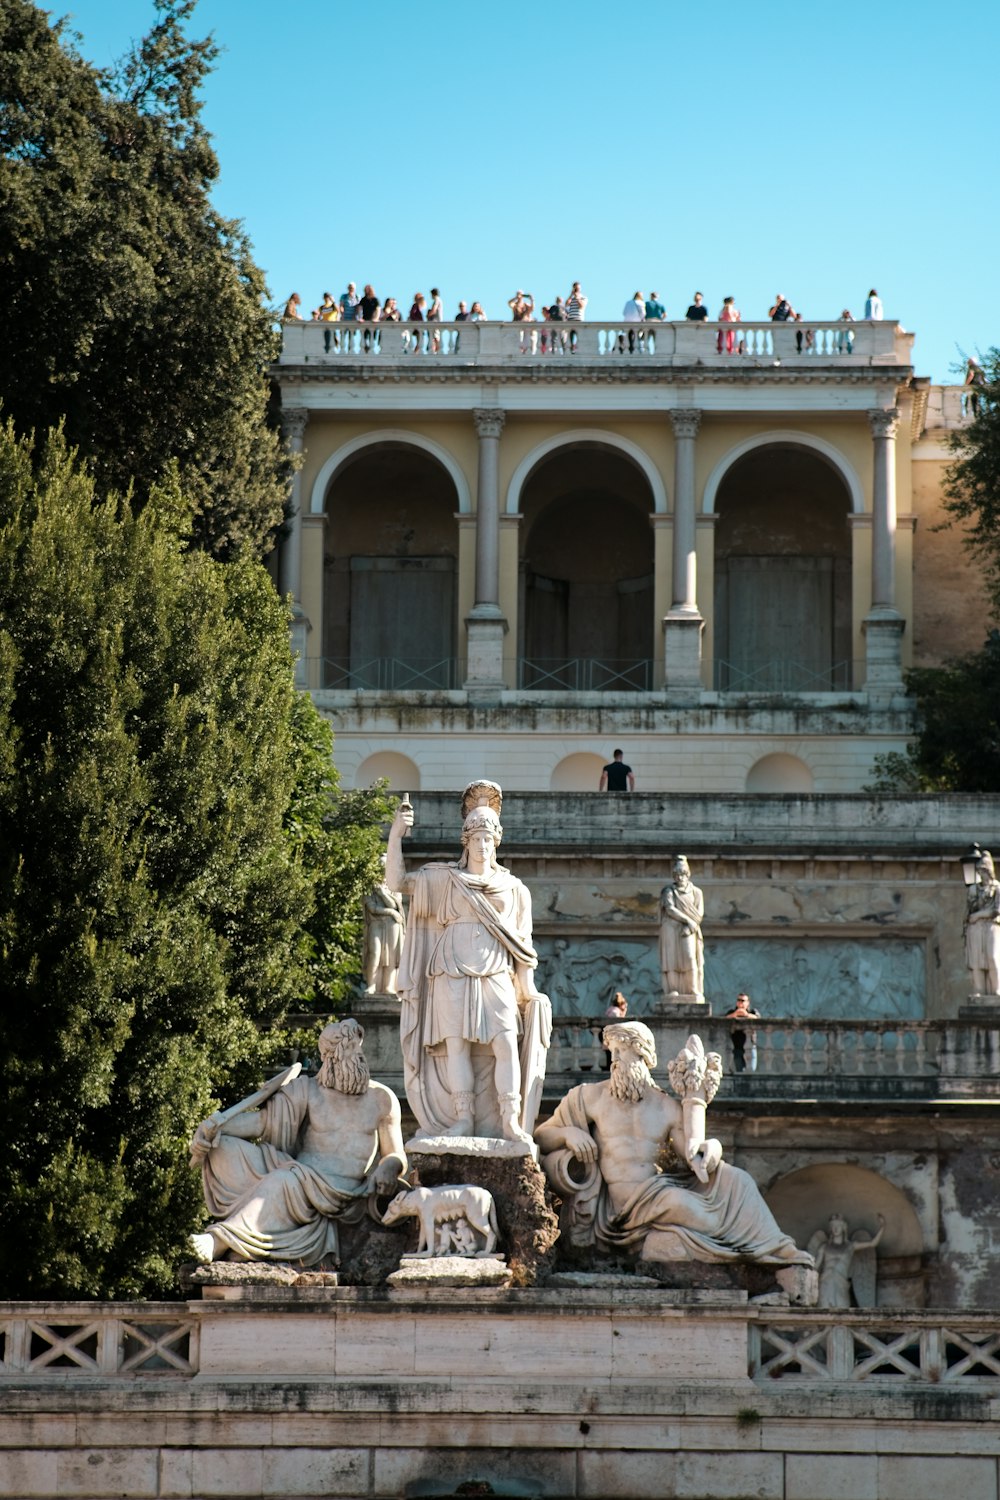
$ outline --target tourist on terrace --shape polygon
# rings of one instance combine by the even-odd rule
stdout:
[[[571,291],[567,297],[563,306],[565,320],[574,323],[583,320],[588,299],[582,292],[580,281],[574,281]],[[572,353],[576,353],[578,342],[578,337],[575,331],[569,333],[569,346]]]
[[[293,292],[287,302],[282,317],[282,321],[303,321],[300,310],[301,300],[298,292]]]
[[[647,322],[652,321],[663,321],[665,318],[665,306],[658,301],[658,292],[652,291],[645,302],[645,317]]]
[[[726,296],[718,317],[720,323],[737,323],[741,321],[741,313],[735,306],[735,299],[731,296]],[[736,335],[732,328],[724,330],[720,328],[717,338],[717,349],[719,353],[732,354],[736,348]]]
[[[685,315],[686,319],[690,321],[700,322],[708,319],[708,310],[704,303],[703,294],[699,291],[695,291],[693,303],[689,306]]]
[[[774,304],[769,311],[769,315],[772,321],[778,322],[793,321],[798,316],[786,298],[780,293],[776,295]]]
[[[338,306],[331,293],[324,291],[322,303],[313,313],[313,319],[328,324],[339,320],[340,315]],[[327,327],[324,331],[324,352],[329,353],[332,346],[339,348],[339,339]]]
[[[508,306],[511,310],[512,321],[531,321],[534,314],[534,304],[533,295],[524,293],[520,288],[513,298],[509,299]]]
[[[387,297],[382,308],[381,321],[388,321],[397,322],[401,321],[401,316],[397,304],[397,300],[393,297]]]
[[[470,315],[465,301],[460,301],[458,305],[458,310],[453,321],[466,321],[470,319]]]
[[[872,288],[869,293],[865,305],[864,319],[868,321],[881,321],[883,317],[883,304],[876,290]]]
[[[364,294],[359,301],[356,311],[356,320],[367,324],[379,321],[381,310],[381,305],[370,284],[366,284],[364,288]],[[373,335],[370,329],[366,327],[363,336],[363,346],[366,353],[370,350],[373,340]]]
[[[487,316],[479,301],[474,301],[470,313],[470,321],[487,321]]]
[[[757,1032],[751,1028],[745,1029],[737,1025],[731,1031],[734,1068],[736,1072],[746,1071],[749,1062],[749,1071],[757,1071]],[[749,996],[746,992],[740,992],[733,1009],[726,1014],[726,1018],[737,1022],[761,1018],[759,1013],[751,1007]],[[747,1045],[748,1039],[750,1044],[749,1059],[747,1055]]]
[[[605,1012],[605,1023],[609,1025],[620,1024],[627,1020],[628,1006],[628,1001],[621,991],[615,993]],[[604,1056],[604,1070],[609,1072],[611,1065],[611,1052],[605,1047]]]
[[[646,312],[645,303],[641,291],[637,290],[631,299],[625,302],[623,313],[623,320],[630,323],[644,322]],[[636,346],[637,338],[635,331],[630,329],[628,335],[628,344],[629,352],[634,352]],[[618,342],[619,351],[624,352],[624,336],[620,334]],[[642,335],[638,334],[638,340],[641,346]]]
[[[599,785],[600,792],[633,792],[635,788],[635,777],[631,767],[625,764],[623,760],[623,752],[620,748],[613,751],[613,761],[603,768]]]
[[[442,320],[443,306],[439,289],[431,287],[431,304],[426,313],[426,321],[438,323]],[[433,352],[439,352],[441,347],[440,331],[434,330],[431,347]]]
[[[852,353],[855,335],[853,329],[843,329],[838,332],[838,352],[848,354]],[[849,309],[843,308],[838,320],[843,323],[852,323],[854,319]]]
[[[357,311],[359,300],[354,283],[349,283],[346,290],[342,295],[340,301],[340,312],[342,321],[354,321],[357,316]]]

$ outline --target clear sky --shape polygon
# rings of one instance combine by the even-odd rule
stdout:
[[[958,356],[999,343],[996,81],[1000,6],[907,0],[774,3],[770,0],[635,0],[626,8],[590,0],[519,0],[477,5],[464,0],[199,0],[190,29],[199,36],[212,32],[223,51],[205,89],[205,115],[222,167],[214,201],[222,213],[243,220],[276,305],[297,289],[307,309],[351,280],[397,298],[405,314],[415,291],[440,287],[447,316],[462,298],[498,318],[519,286],[546,303],[581,278],[592,318],[616,318],[635,289],[658,291],[670,317],[680,317],[697,287],[714,313],[730,293],[746,319],[763,317],[780,290],[805,317],[834,317],[846,306],[859,318],[869,286],[878,287],[888,316],[916,334],[916,371],[945,382]],[[52,13],[69,16],[88,60],[106,65],[153,22],[153,0],[70,0]]]

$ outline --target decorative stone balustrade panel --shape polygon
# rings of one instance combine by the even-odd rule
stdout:
[[[823,322],[714,324],[680,322],[643,324],[580,322],[546,323],[289,323],[282,325],[281,365],[400,365],[428,359],[459,365],[572,360],[605,364],[656,364],[686,366],[695,363],[723,364],[749,360],[771,364],[792,361],[863,365],[909,365],[909,341],[896,324]]]
[[[0,1375],[63,1377],[126,1375],[194,1375],[197,1371],[197,1323],[182,1315],[176,1304],[163,1311],[156,1304],[136,1305],[131,1315],[124,1316],[120,1307],[65,1305],[56,1314],[33,1316],[0,1313]]]
[[[861,1312],[838,1317],[836,1322],[817,1321],[818,1315],[750,1325],[750,1376],[758,1381],[895,1381],[962,1384],[1000,1379],[1000,1328],[995,1324],[929,1320],[909,1314],[903,1323],[883,1324]]]

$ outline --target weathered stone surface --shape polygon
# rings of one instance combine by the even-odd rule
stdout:
[[[439,1287],[466,1287],[505,1286],[511,1284],[512,1274],[506,1262],[497,1256],[478,1258],[451,1256],[422,1257],[404,1256],[398,1269],[387,1278],[390,1285],[400,1287],[434,1286]]]
[[[410,1157],[411,1175],[421,1186],[434,1187],[458,1181],[485,1188],[493,1194],[500,1234],[500,1249],[507,1257],[514,1286],[532,1286],[554,1264],[554,1248],[558,1234],[558,1223],[544,1177],[530,1154],[498,1157],[462,1150],[463,1142],[450,1142],[447,1153],[428,1150],[429,1142],[423,1142],[420,1149]]]
[[[609,1290],[613,1289],[632,1290],[644,1287],[653,1288],[661,1284],[655,1277],[623,1272],[602,1272],[558,1271],[550,1274],[545,1283],[546,1287],[582,1290]]]
[[[638,1262],[638,1269],[664,1287],[743,1292],[750,1298],[780,1290],[776,1280],[776,1267],[746,1262],[708,1264],[685,1261],[662,1261],[645,1258]]]

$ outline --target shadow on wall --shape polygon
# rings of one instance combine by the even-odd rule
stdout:
[[[749,793],[778,793],[792,795],[808,795],[814,791],[814,778],[808,766],[797,757],[787,753],[774,753],[763,757],[753,765],[747,775],[745,789]]]

